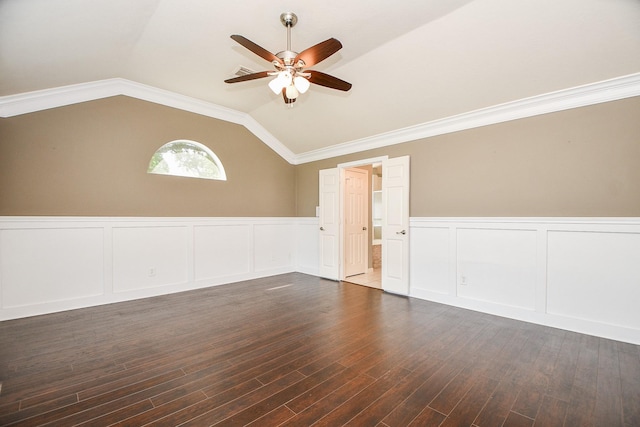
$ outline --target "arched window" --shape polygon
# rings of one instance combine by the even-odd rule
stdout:
[[[154,154],[151,159],[148,168],[148,173],[189,177],[219,180],[226,180],[226,175],[222,164],[216,155],[209,148],[198,142],[186,140],[177,140],[168,143],[159,148]]]

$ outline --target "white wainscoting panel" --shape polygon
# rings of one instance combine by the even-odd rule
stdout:
[[[36,304],[56,303],[60,301],[77,299],[102,295],[104,282],[103,243],[103,230],[99,228],[63,228],[59,229],[35,228],[9,229],[0,230],[0,273],[2,289],[2,309],[24,307]]]
[[[318,218],[97,218],[59,217],[0,217],[0,320],[4,320],[164,294],[294,271],[316,274],[319,270]],[[410,229],[410,296],[455,306],[633,343],[640,344],[640,218],[412,218]]]
[[[640,329],[640,233],[575,232],[549,231],[548,295],[548,312],[555,315],[630,328]]]
[[[410,254],[411,258],[410,267],[410,288],[441,294],[448,294],[451,280],[451,258],[449,252],[449,247],[450,233],[448,228],[424,228],[415,228],[411,230],[410,239]],[[421,278],[419,281],[413,279]]]
[[[248,275],[252,270],[252,225],[248,224],[228,225],[222,224],[218,225],[203,225],[194,227],[195,281],[213,281],[235,276]]]
[[[536,230],[473,229],[459,228],[457,232],[457,293],[458,297],[478,300],[508,306],[530,310],[534,310],[535,306],[536,241]]]
[[[131,226],[129,227],[113,227],[113,292],[118,293],[174,285],[186,285],[188,281],[187,251],[189,240],[189,228],[185,226]]]
[[[411,267],[410,296],[488,313],[613,339],[640,344],[640,218],[412,218],[410,230],[411,248]]]
[[[308,274],[318,276],[319,274],[319,218],[313,217],[311,218],[299,218],[297,224],[296,259],[297,271]]]
[[[307,219],[291,218],[118,218],[96,217],[0,217],[0,320],[4,320],[165,294],[295,271],[298,258],[304,260],[307,273],[313,271],[313,243],[308,241],[310,223]],[[298,233],[303,233],[308,240],[303,244],[299,243]],[[305,249],[299,257],[296,250],[300,248]]]
[[[296,245],[296,227],[292,224],[256,224],[254,227],[254,259],[255,271],[259,272],[268,271],[289,271],[294,262],[294,249]]]

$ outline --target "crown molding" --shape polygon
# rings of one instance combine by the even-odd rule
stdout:
[[[640,95],[640,72],[603,81],[535,96],[432,121],[316,150],[296,155],[296,164],[300,164],[354,153],[474,128],[555,112],[638,96]]]
[[[120,78],[102,80],[0,97],[0,117],[10,117],[73,104],[121,95],[130,97],[210,117],[241,125],[245,127],[283,158],[291,164],[295,164],[295,155],[277,139],[248,114],[211,103],[202,100]]]
[[[289,163],[296,165],[445,134],[539,115],[633,97],[640,95],[640,72],[607,80],[527,98],[432,121],[296,155],[248,114],[184,95],[119,78],[103,80],[19,94],[0,97],[0,117],[9,117],[119,95],[123,95],[242,125]]]

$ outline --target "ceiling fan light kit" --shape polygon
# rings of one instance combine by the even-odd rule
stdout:
[[[267,84],[276,95],[282,94],[285,103],[291,107],[300,94],[304,94],[309,88],[311,83],[338,90],[347,91],[351,89],[351,84],[335,77],[318,71],[309,70],[305,68],[317,64],[335,53],[342,48],[342,44],[335,38],[330,38],[299,53],[291,50],[291,29],[297,22],[298,18],[294,13],[289,12],[280,14],[280,20],[287,30],[287,49],[274,54],[240,35],[232,35],[231,38],[249,50],[266,60],[271,62],[276,70],[256,72],[225,80],[226,83],[235,83],[257,79],[269,76],[276,77]]]

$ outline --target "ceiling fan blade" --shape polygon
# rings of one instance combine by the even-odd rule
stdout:
[[[247,81],[261,78],[268,77],[271,72],[269,71],[261,71],[263,72],[258,72],[224,80],[225,83],[234,83]]]
[[[352,84],[342,80],[330,75],[317,71],[309,70],[304,71],[310,74],[309,82],[326,87],[343,91],[350,91]]]
[[[272,53],[258,45],[246,38],[240,35],[231,35],[230,37],[244,47],[266,60],[270,62],[276,61],[281,64],[283,64],[282,60],[277,57]]]
[[[298,54],[294,60],[294,64],[300,60],[304,61],[306,67],[312,66],[324,60],[342,48],[341,42],[334,38],[330,38],[307,49]]]

